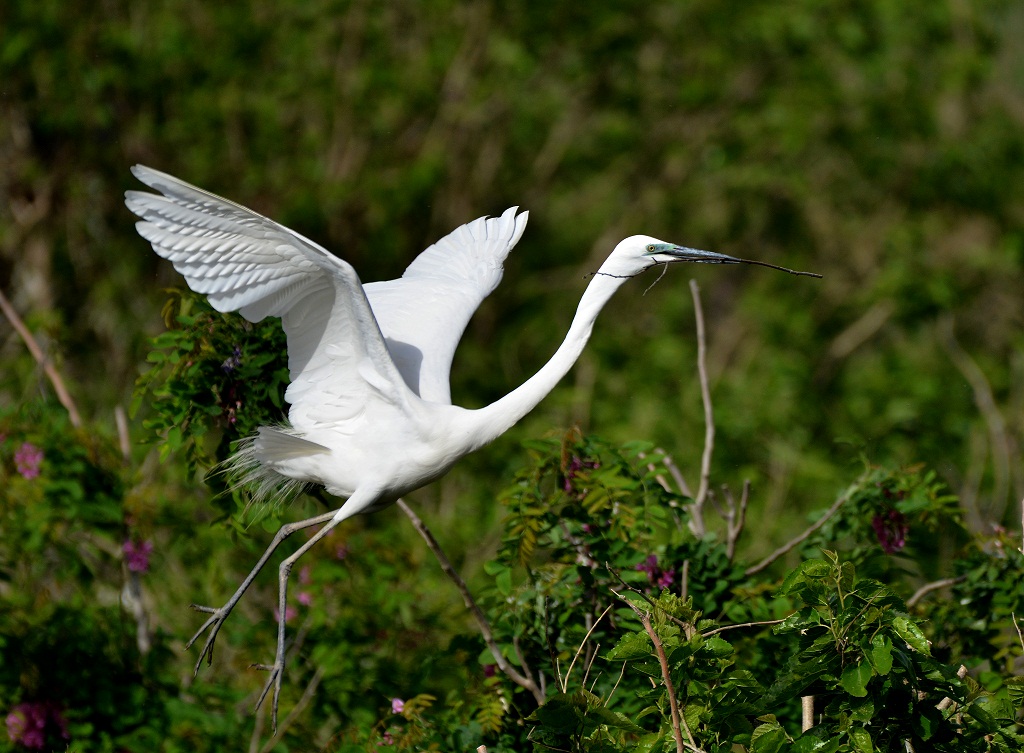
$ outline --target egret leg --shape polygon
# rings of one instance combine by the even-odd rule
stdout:
[[[272,708],[271,712],[273,733],[276,734],[279,699],[282,683],[285,659],[285,631],[287,608],[287,582],[291,571],[296,561],[325,536],[339,523],[351,514],[342,514],[344,509],[335,514],[331,514],[331,520],[304,544],[282,562],[279,568],[279,603],[278,612],[279,616],[277,650],[274,665],[254,665],[257,669],[269,671],[270,675],[254,708],[259,709],[272,687],[273,689]]]
[[[194,668],[194,677],[197,673],[205,657],[208,665],[212,664],[213,650],[216,637],[224,621],[282,541],[294,532],[331,520],[338,511],[334,511],[308,519],[286,524],[280,528],[269,546],[251,571],[227,603],[218,609],[191,603],[191,608],[211,615],[190,640],[185,645],[187,651],[206,631],[210,631]]]

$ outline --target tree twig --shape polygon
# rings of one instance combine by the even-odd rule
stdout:
[[[703,313],[700,296],[699,286],[695,280],[690,280],[690,288],[694,303],[698,351],[697,363],[705,420],[705,441],[702,455],[700,479],[697,494],[690,508],[691,516],[690,527],[695,536],[702,537],[706,532],[703,514],[703,509],[708,493],[710,474],[710,467],[713,453],[715,433],[714,418],[706,365],[706,340]]]
[[[662,463],[669,472],[678,487],[678,492],[684,496],[693,498],[693,495],[682,473],[669,454],[659,448],[655,449],[663,454]]]
[[[662,644],[650,622],[650,614],[640,609],[613,589],[612,592],[634,611],[651,640],[659,661],[669,703],[672,728],[675,739],[677,753],[684,753],[686,746],[682,738],[682,730],[685,729],[692,750],[699,751],[685,718],[680,713],[673,683],[671,679],[667,658]]]
[[[566,672],[565,679],[561,681],[562,689],[563,694],[567,692],[567,684],[574,665],[587,641],[594,630],[608,612],[612,608],[613,604],[609,604],[599,617],[593,624],[587,632]]]
[[[429,529],[403,500],[399,499],[396,503],[409,518],[437,559],[443,571],[455,585],[461,594],[466,605],[476,620],[482,636],[495,659],[497,666],[514,682],[530,692],[540,706],[546,699],[534,679],[519,672],[507,661],[494,640],[489,622],[473,598],[465,582],[454,568]]]
[[[812,535],[816,531],[822,527],[852,497],[855,491],[859,490],[859,483],[855,483],[833,503],[831,507],[814,523],[803,532],[773,552],[763,560],[757,564],[748,568],[745,572],[745,576],[750,576],[762,571],[779,559]]]
[[[1011,449],[1004,418],[997,405],[988,379],[975,360],[966,352],[956,339],[954,321],[951,315],[941,319],[938,324],[939,338],[951,361],[971,387],[976,405],[987,427],[991,454],[994,485],[992,492],[993,508],[988,510],[988,517],[997,520],[1002,519],[1009,498],[1010,482]],[[973,509],[968,511],[977,517],[976,524],[981,524],[981,510]]]
[[[936,705],[936,709],[940,711],[944,711],[954,704],[954,700],[949,697],[945,697]],[[961,665],[958,670],[957,673],[958,678],[962,680],[966,677],[968,671],[966,665]]]
[[[42,368],[50,381],[59,400],[68,412],[72,425],[77,428],[81,426],[82,422],[79,412],[58,371],[47,357],[6,296],[0,290],[0,309],[20,336],[33,357]]]
[[[736,544],[745,526],[746,515],[748,506],[751,484],[749,479],[745,479],[743,485],[738,508],[731,490],[724,484],[722,488],[727,504],[726,524],[727,528],[726,555],[730,562],[734,559]]]
[[[967,575],[943,579],[925,584],[918,588],[912,596],[907,600],[906,604],[908,608],[913,607],[917,603],[925,596],[933,591],[957,584],[966,581]]]
[[[779,624],[785,621],[784,619],[777,619],[779,620],[758,621],[722,626],[701,634],[705,638],[728,630],[756,626],[765,626]]]

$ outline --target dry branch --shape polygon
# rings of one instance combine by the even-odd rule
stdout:
[[[700,296],[699,286],[695,280],[689,282],[694,305],[698,351],[697,363],[705,420],[705,441],[702,455],[701,468],[698,491],[693,503],[690,507],[691,516],[690,527],[695,536],[702,537],[706,532],[703,514],[703,508],[707,499],[710,475],[710,467],[714,448],[715,430],[713,412],[706,365],[706,339],[703,313]]]
[[[802,533],[774,551],[766,558],[759,563],[747,569],[744,574],[749,577],[765,569],[805,540],[824,525],[831,517],[835,515],[844,504],[849,501],[855,491],[859,488],[859,484],[854,484],[844,494],[840,496],[818,521],[811,525]]]
[[[68,412],[72,425],[77,428],[83,424],[76,406],[59,373],[52,363],[46,356],[34,337],[25,325],[6,296],[0,290],[0,309],[20,336],[33,357],[42,368],[50,381],[59,400]]]
[[[519,672],[507,661],[494,640],[491,629],[486,617],[473,598],[465,582],[454,568],[429,529],[404,501],[400,499],[396,503],[409,518],[437,559],[443,571],[456,586],[463,598],[466,605],[476,620],[482,635],[492,654],[498,667],[514,682],[531,692],[538,704],[542,705],[545,700],[544,694],[534,679]],[[524,664],[524,671],[529,672]]]

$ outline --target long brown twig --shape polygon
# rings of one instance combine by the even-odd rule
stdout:
[[[849,501],[853,494],[859,487],[859,483],[855,483],[835,501],[831,507],[814,523],[797,536],[773,552],[761,562],[748,568],[745,572],[745,576],[751,576],[765,569],[805,540],[824,525],[828,520],[838,512],[841,507]]]
[[[544,694],[534,679],[519,672],[507,661],[494,640],[490,625],[486,617],[473,598],[465,582],[455,569],[428,527],[404,501],[399,499],[396,504],[409,518],[437,559],[442,569],[459,591],[467,607],[474,616],[483,637],[495,660],[496,665],[515,683],[528,690],[534,697],[538,704],[542,705],[545,700]]]
[[[906,605],[908,608],[912,607],[926,595],[931,592],[937,590],[966,581],[967,576],[965,575],[935,581],[925,584],[918,588],[912,596],[907,600]]]
[[[701,752],[695,741],[684,715],[680,713],[674,686],[671,679],[667,658],[662,644],[652,626],[649,613],[641,609],[612,588],[612,593],[632,609],[637,616],[651,640],[659,661],[662,676],[669,702],[671,722],[676,745],[677,753],[684,753],[687,747],[694,751]],[[684,730],[689,742],[688,747],[681,736]]]
[[[50,381],[59,400],[68,412],[72,425],[77,428],[83,424],[78,410],[59,373],[52,363],[46,356],[35,338],[26,326],[6,296],[0,290],[0,309],[14,328],[18,333],[33,357],[42,368]]]

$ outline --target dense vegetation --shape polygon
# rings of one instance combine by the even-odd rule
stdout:
[[[62,3],[44,0],[0,6],[0,290],[42,348],[34,357],[7,317],[0,319],[0,705],[0,749],[147,750],[291,749],[586,750],[907,750],[1020,750],[1022,570],[1020,520],[1024,467],[1024,11],[1012,2],[815,2],[521,3]],[[246,667],[272,651],[274,578],[262,578],[224,629],[213,665],[193,680],[183,645],[200,621],[188,603],[221,604],[282,522],[324,510],[323,494],[254,519],[208,470],[241,434],[282,411],[281,331],[211,314],[201,300],[171,290],[182,282],[135,234],[121,198],[139,161],[254,207],[346,256],[367,280],[395,276],[417,251],[462,222],[519,203],[532,217],[500,288],[475,317],[455,360],[455,401],[480,406],[518,384],[548,357],[565,331],[585,281],[618,239],[634,232],[825,274],[821,283],[748,268],[674,269],[653,288],[637,280],[614,299],[573,376],[512,433],[411,499],[476,595],[505,659],[544,691],[514,683],[500,671],[463,604],[404,514],[394,509],[344,525],[298,574],[280,741],[251,709],[263,678]],[[709,469],[713,499],[699,492],[704,426],[688,274],[701,280],[717,438]],[[830,516],[800,544],[755,568],[827,511]],[[801,735],[802,696],[814,696],[815,726]],[[79,416],[57,401],[51,371],[61,376]]]

